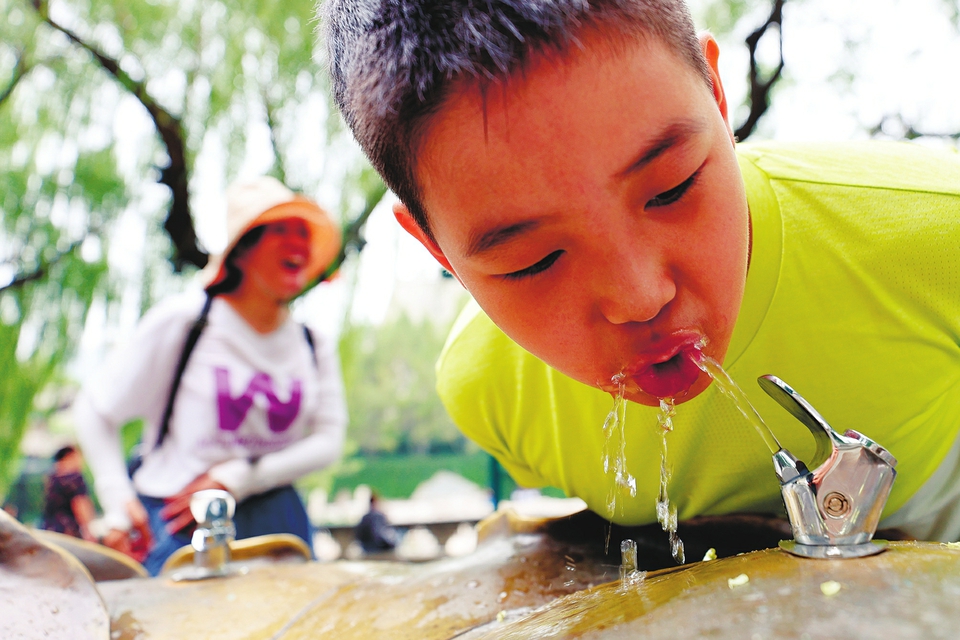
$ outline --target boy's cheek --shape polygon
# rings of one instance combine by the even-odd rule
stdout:
[[[585,322],[577,317],[578,304],[571,297],[553,293],[544,295],[531,292],[472,290],[472,294],[477,302],[494,323],[515,342],[534,355],[567,374],[579,379],[584,375],[573,368],[575,363],[592,364],[597,355],[591,352],[592,336]]]

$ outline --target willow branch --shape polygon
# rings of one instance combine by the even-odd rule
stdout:
[[[199,245],[190,212],[188,187],[188,173],[183,132],[180,120],[165,109],[148,93],[145,83],[134,79],[122,69],[117,61],[52,19],[41,0],[34,0],[34,6],[43,21],[93,56],[95,60],[144,106],[153,121],[167,152],[169,162],[162,170],[158,182],[169,187],[172,193],[171,205],[163,225],[174,245],[173,265],[179,272],[185,264],[192,264],[200,268],[206,265],[209,256]]]
[[[379,181],[377,186],[367,193],[363,209],[357,217],[345,225],[342,230],[342,247],[327,270],[308,289],[328,279],[338,270],[345,260],[347,255],[352,251],[359,253],[367,243],[363,235],[363,228],[373,211],[383,198],[387,191],[386,185]]]
[[[30,69],[29,65],[26,63],[24,55],[21,51],[17,56],[10,83],[0,94],[0,105],[2,105],[9,97],[17,85]]]
[[[919,138],[936,138],[948,140],[960,141],[960,131],[956,132],[934,132],[918,130],[914,125],[909,123],[904,119],[903,115],[898,113],[893,115],[886,115],[881,118],[880,122],[870,129],[870,133],[871,137],[875,137],[881,134],[890,134],[887,130],[887,125],[892,123],[900,128],[902,138],[909,140],[913,140]]]
[[[738,140],[744,140],[752,134],[758,122],[770,107],[772,89],[781,78],[784,67],[783,52],[782,21],[782,10],[786,0],[775,0],[770,14],[766,21],[745,39],[750,55],[749,82],[750,82],[749,97],[750,110],[746,119],[734,132]],[[776,28],[777,32],[779,61],[774,71],[764,78],[761,73],[756,55],[757,49],[760,41],[771,28]]]
[[[343,234],[343,245],[335,263],[337,267],[343,262],[349,250],[361,251],[366,243],[363,233],[363,229],[370,215],[386,194],[387,189],[384,183],[378,182],[377,186],[368,193],[365,202],[364,208],[358,216],[344,227]]]
[[[61,260],[71,254],[79,248],[83,241],[82,239],[73,243],[64,251],[58,253],[51,259],[40,263],[34,270],[27,272],[20,272],[8,283],[0,287],[0,294],[8,290],[20,288],[31,282],[43,279],[47,274],[50,268],[55,265]]]
[[[281,155],[277,130],[277,125],[276,114],[274,106],[268,97],[265,88],[261,94],[264,106],[271,144],[274,155],[274,173],[276,178],[284,184],[290,186],[287,181],[283,160]]]

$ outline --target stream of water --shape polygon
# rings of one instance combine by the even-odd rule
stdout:
[[[615,515],[618,505],[623,515],[623,503],[618,500],[620,494],[635,498],[637,490],[636,479],[626,469],[625,413],[627,402],[624,397],[624,376],[620,373],[612,379],[618,390],[614,397],[614,405],[603,424],[604,442],[602,461],[604,471],[611,480],[607,506],[611,518]],[[673,420],[676,410],[673,398],[662,398],[660,402],[658,420],[661,442],[661,461],[659,490],[656,505],[657,520],[668,535],[672,555],[679,564],[683,564],[685,560],[683,543],[677,532],[678,517],[676,505],[671,503],[668,493],[668,487],[671,475],[667,452],[668,448],[667,435],[673,431]],[[776,437],[763,421],[744,393],[719,363],[697,349],[690,357],[702,371],[708,374],[723,394],[732,400],[739,411],[756,430],[773,455],[782,448]]]
[[[710,357],[701,353],[694,357],[694,361],[700,369],[709,375],[723,394],[732,399],[738,410],[757,431],[772,454],[776,454],[782,447],[777,438],[763,421],[740,387],[736,384],[720,364]]]
[[[613,381],[617,386],[618,390],[614,398],[614,406],[603,424],[604,442],[602,461],[604,471],[611,480],[607,503],[607,507],[611,518],[615,515],[618,504],[618,495],[623,494],[635,498],[637,489],[636,480],[626,469],[626,458],[625,421],[626,401],[624,397],[624,376],[619,375],[614,377]],[[621,515],[624,507],[620,502]]]
[[[660,429],[661,443],[661,462],[659,491],[656,506],[657,518],[663,529],[668,534],[672,557],[680,564],[685,562],[684,545],[677,532],[677,524],[678,520],[676,505],[671,504],[668,495],[668,485],[671,475],[671,470],[668,463],[667,452],[667,434],[673,431],[673,418],[675,414],[675,405],[672,398],[660,399],[660,411],[658,415],[658,425]]]
[[[621,592],[625,591],[638,586],[642,583],[646,576],[646,572],[638,570],[637,546],[636,542],[630,539],[626,539],[621,542],[621,564],[619,569],[620,577],[620,588]]]

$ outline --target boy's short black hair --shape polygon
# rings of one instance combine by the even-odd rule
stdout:
[[[533,53],[550,52],[560,55],[579,44],[579,36],[589,28],[602,29],[623,40],[633,40],[653,36],[665,43],[710,83],[710,77],[685,0],[451,0],[443,2],[424,0],[323,0],[321,16],[335,100],[353,134],[383,179],[405,204],[420,227],[430,236],[429,223],[415,175],[417,150],[428,119],[442,108],[452,86],[462,80],[477,82],[482,90],[521,69]]]

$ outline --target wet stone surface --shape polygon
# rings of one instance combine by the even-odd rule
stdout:
[[[3,613],[0,617],[0,638],[40,638],[105,639],[109,637],[109,621],[106,608],[88,572],[76,558],[56,548],[43,543],[18,522],[0,510],[0,601]]]

